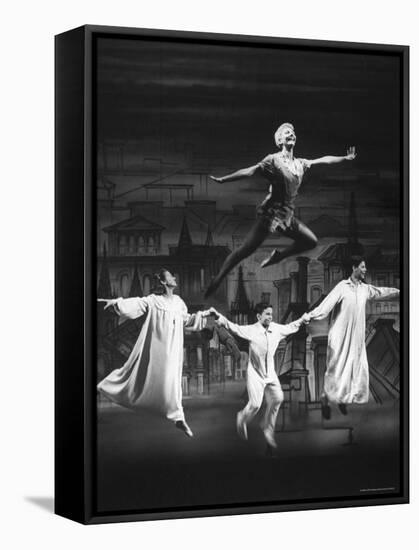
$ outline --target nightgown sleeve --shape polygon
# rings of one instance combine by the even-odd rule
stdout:
[[[368,300],[372,300],[376,299],[377,300],[389,298],[398,297],[400,293],[399,289],[387,287],[377,287],[372,285],[368,285]]]
[[[138,297],[124,299],[120,298],[116,299],[113,305],[115,311],[120,317],[122,321],[128,319],[135,319],[140,317],[148,311],[149,305],[149,298],[147,297],[142,298]]]
[[[330,313],[335,306],[341,301],[342,297],[342,283],[338,283],[320,304],[314,309],[308,313],[311,320],[321,320],[326,318]]]
[[[203,311],[199,311],[189,315],[186,304],[179,298],[181,301],[181,307],[184,324],[185,329],[189,331],[199,331],[203,330],[206,326],[206,318],[209,314],[208,310]]]
[[[252,340],[252,331],[253,325],[245,325],[241,326],[234,323],[230,321],[222,315],[220,315],[218,321],[220,325],[225,327],[235,335],[248,341]]]

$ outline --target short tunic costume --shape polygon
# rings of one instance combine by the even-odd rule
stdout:
[[[305,172],[309,167],[309,163],[306,159],[298,158],[294,158],[293,165],[295,169],[295,173],[291,170],[278,153],[267,155],[258,165],[263,176],[270,182],[269,193],[265,199],[257,209],[257,216],[271,233],[279,230],[288,233],[292,233],[298,230],[299,220],[294,217],[295,200]]]

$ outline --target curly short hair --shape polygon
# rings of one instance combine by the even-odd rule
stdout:
[[[274,135],[274,141],[278,148],[279,146],[279,140],[281,132],[286,128],[291,128],[294,132],[295,130],[293,124],[289,123],[290,122],[287,122],[283,123],[279,126]]]

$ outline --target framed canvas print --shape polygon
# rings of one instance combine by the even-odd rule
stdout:
[[[94,523],[321,508],[406,503],[408,495],[408,47],[86,26],[56,36],[56,513],[84,523]]]

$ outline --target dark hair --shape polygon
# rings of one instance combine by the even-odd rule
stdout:
[[[360,255],[352,255],[350,259],[351,261],[351,268],[353,269],[354,265],[356,267],[358,267],[361,263],[366,261],[364,257]]]
[[[158,272],[154,273],[153,278],[153,283],[152,287],[151,292],[155,294],[163,294],[165,291],[164,285],[162,284],[165,280],[165,273],[169,271],[167,268],[161,268]]]
[[[269,308],[273,308],[271,307],[273,306],[268,303],[261,302],[261,303],[256,304],[254,308],[255,314],[262,314],[263,312],[264,311]]]

